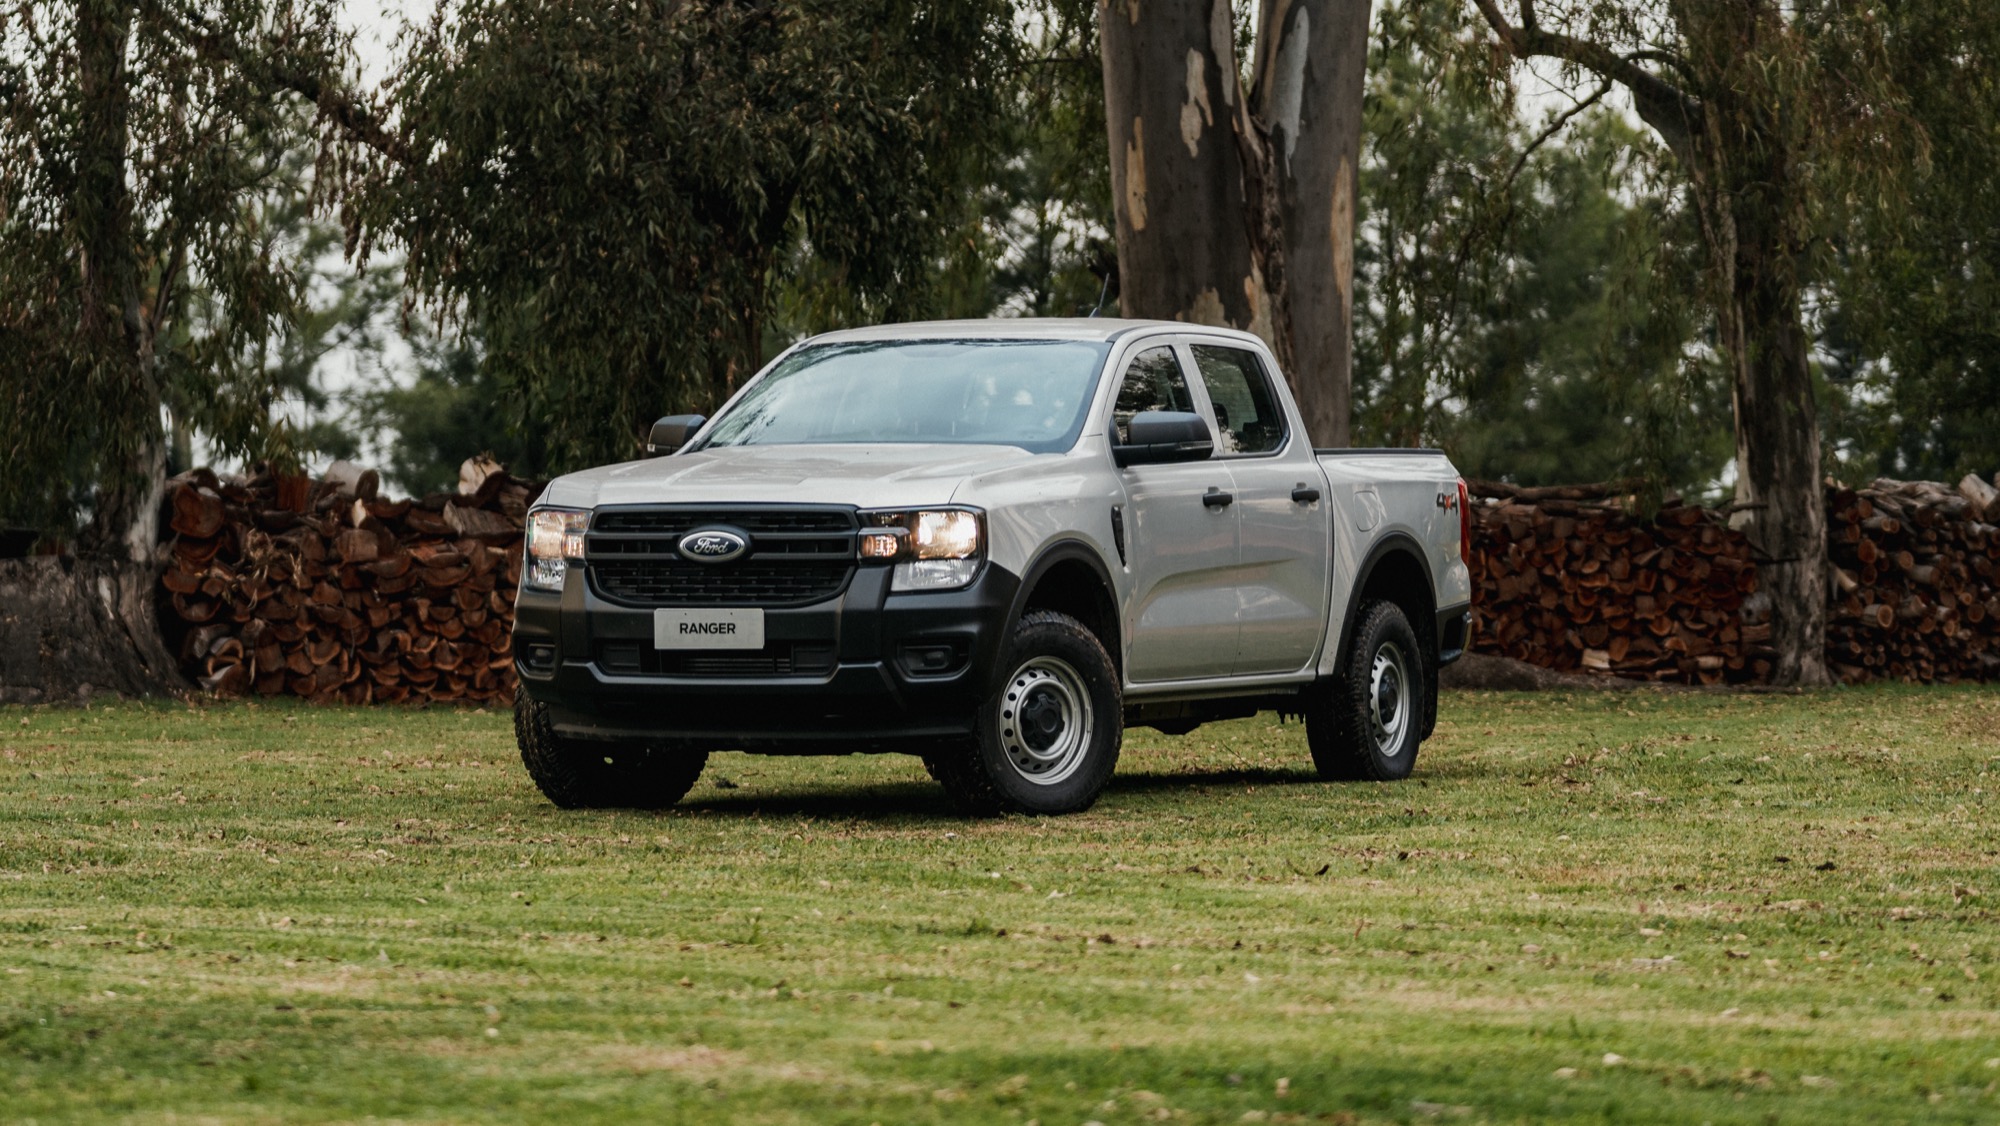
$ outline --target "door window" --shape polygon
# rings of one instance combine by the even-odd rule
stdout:
[[[1135,414],[1146,411],[1170,411],[1194,413],[1193,399],[1184,373],[1171,347],[1161,346],[1141,352],[1129,363],[1114,406],[1114,420],[1117,443],[1126,443],[1129,422]]]
[[[1218,431],[1217,454],[1256,454],[1274,451],[1283,444],[1286,430],[1285,420],[1257,354],[1241,348],[1197,344],[1190,348],[1214,409]]]

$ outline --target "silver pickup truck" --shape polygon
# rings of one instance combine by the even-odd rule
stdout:
[[[918,323],[822,334],[783,352],[711,417],[673,416],[654,424],[647,459],[558,477],[530,510],[513,645],[521,687],[515,719],[523,761],[543,792],[561,807],[667,807],[688,792],[713,749],[812,754],[894,750],[913,754],[968,812],[1064,813],[1089,807],[1112,774],[1127,724],[1174,733],[1268,709],[1303,717],[1311,756],[1325,778],[1391,780],[1406,777],[1435,721],[1437,672],[1466,646],[1470,602],[1465,487],[1445,455],[1433,450],[1314,450],[1268,348],[1248,333],[1169,322],[1080,319]]]

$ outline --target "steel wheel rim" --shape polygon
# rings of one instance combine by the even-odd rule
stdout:
[[[1000,743],[1007,762],[1021,778],[1036,785],[1051,786],[1065,781],[1081,767],[1089,749],[1094,726],[1090,697],[1081,675],[1068,663],[1052,656],[1039,656],[1022,663],[1006,681],[999,698]]]
[[[1400,648],[1392,642],[1385,642],[1377,650],[1371,666],[1368,706],[1371,732],[1378,752],[1393,758],[1399,751],[1410,723],[1412,707],[1412,694],[1406,661]]]

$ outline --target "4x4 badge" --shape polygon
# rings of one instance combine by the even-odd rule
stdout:
[[[695,562],[715,564],[729,562],[744,554],[749,549],[749,543],[745,536],[732,531],[711,528],[692,531],[678,540],[677,547],[682,557]]]

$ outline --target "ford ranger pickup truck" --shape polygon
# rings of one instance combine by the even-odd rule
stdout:
[[[647,458],[556,478],[529,512],[512,647],[520,679],[515,726],[526,769],[559,807],[665,807],[685,796],[713,750],[816,754],[886,751],[914,753],[967,812],[1055,814],[1088,808],[1111,777],[1127,724],[1184,734],[1204,722],[1273,711],[1303,717],[1311,758],[1323,777],[1386,781],[1406,777],[1435,722],[1438,671],[1466,647],[1470,596],[1465,485],[1443,453],[1418,449],[1314,449],[1270,350],[1252,334],[1181,323],[1096,319],[914,323],[829,333],[795,344],[751,379],[711,418],[673,415],[652,427]]]

